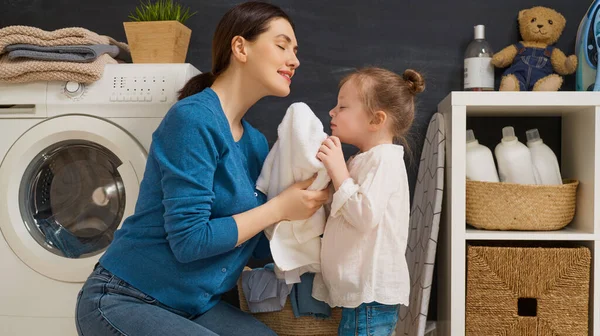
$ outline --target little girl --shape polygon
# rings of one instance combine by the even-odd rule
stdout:
[[[410,288],[409,273],[405,258],[410,215],[409,192],[404,156],[404,147],[395,143],[404,142],[404,137],[413,122],[415,110],[414,99],[416,94],[424,91],[424,82],[420,74],[413,70],[406,70],[402,77],[390,71],[379,68],[366,68],[353,73],[341,81],[337,105],[330,111],[332,136],[325,140],[317,155],[327,169],[335,189],[331,205],[331,210],[322,240],[321,267],[323,271],[315,276],[312,295],[315,299],[323,301],[334,307],[343,307],[338,336],[361,335],[391,335],[397,322],[399,304],[408,305]],[[341,142],[356,146],[360,151],[345,163]]]

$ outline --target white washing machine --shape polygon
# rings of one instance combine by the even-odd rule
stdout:
[[[55,336],[76,335],[74,316],[77,293],[124,219],[133,213],[153,132],[177,98],[177,91],[199,71],[189,64],[121,64],[106,66],[102,79],[86,86],[71,82],[46,82],[12,85],[0,84],[0,252],[0,335],[38,335]]]

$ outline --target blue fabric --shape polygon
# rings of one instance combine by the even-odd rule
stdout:
[[[271,263],[262,268],[256,268],[242,273],[242,289],[251,313],[261,313],[281,311],[283,308],[293,285],[287,285],[284,279],[277,279],[274,269],[274,265]]]
[[[92,336],[117,335],[137,335],[152,336],[175,335],[191,335],[214,336],[222,335],[237,336],[257,335],[276,336],[273,331],[250,315],[222,301],[218,302],[215,306],[205,313],[199,316],[191,316],[186,312],[174,309],[163,304],[151,296],[143,292],[117,277],[99,265],[85,283],[79,293],[75,313],[76,326],[79,335]]]
[[[100,262],[107,269],[138,289],[171,307],[194,315],[206,312],[219,302],[220,296],[233,287],[253,252],[263,257],[268,250],[267,240],[258,235],[236,248],[238,236],[237,227],[232,215],[247,211],[266,202],[266,197],[254,187],[269,149],[266,138],[243,119],[244,134],[239,141],[235,142],[218,97],[212,89],[208,88],[201,92],[177,102],[169,111],[154,133],[134,214],[125,220]]]
[[[342,316],[338,330],[338,336],[388,336],[392,335],[398,320],[399,305],[385,305],[374,302],[372,303],[364,303],[356,308],[342,308]]]
[[[531,91],[536,83],[542,78],[554,73],[551,61],[551,56],[553,51],[553,47],[549,45],[546,49],[526,47],[520,42],[515,45],[518,52],[514,59],[513,64],[504,72],[504,76],[509,75],[515,75],[519,82],[520,91]]]
[[[294,284],[294,285],[290,294],[290,300],[293,312],[296,318],[303,316],[312,316],[321,319],[329,318],[331,314],[331,307],[324,302],[317,300],[312,297],[312,292],[314,277],[314,273],[304,273],[300,278],[302,282]]]
[[[103,235],[89,239],[78,237],[53,220],[49,219],[38,219],[37,223],[44,234],[45,240],[63,253],[66,258],[77,258],[85,254],[98,251],[108,244],[107,237]]]
[[[270,242],[264,233],[262,233],[261,232],[259,241],[253,253],[253,257],[257,259],[264,259],[269,258],[271,257]],[[258,191],[256,192],[260,194],[266,201],[266,196],[263,196],[265,195]]]

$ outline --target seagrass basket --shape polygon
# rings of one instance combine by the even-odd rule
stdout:
[[[576,204],[576,192],[579,182],[575,180],[564,180],[562,185],[526,185],[500,182],[500,183],[466,180],[466,222],[476,228],[492,230],[536,230],[540,231],[561,229],[570,223],[574,217]]]
[[[591,256],[590,250],[585,247],[505,247],[467,246],[467,255],[466,335],[533,335],[543,336],[560,335],[579,336],[588,335],[588,309]]]

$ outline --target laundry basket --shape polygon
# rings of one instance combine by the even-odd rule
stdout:
[[[282,310],[277,312],[261,313],[256,313],[252,315],[273,330],[278,336],[337,336],[338,328],[341,318],[341,308],[332,308],[331,318],[325,319],[317,319],[313,317],[305,316],[296,318],[293,312],[289,297]],[[242,289],[241,275],[237,284],[239,296],[240,309],[245,312],[250,313],[249,307]],[[244,269],[249,271],[249,268]]]
[[[588,306],[591,254],[589,249],[585,247],[568,248],[564,247],[505,247],[467,246],[467,253],[466,335],[560,335],[579,336],[588,335]]]

